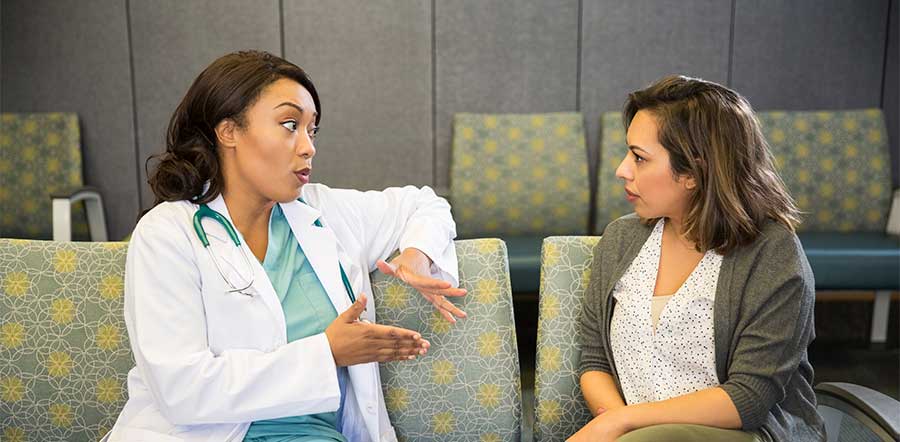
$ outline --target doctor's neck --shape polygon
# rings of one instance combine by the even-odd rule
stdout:
[[[239,190],[224,190],[222,195],[230,216],[235,227],[245,238],[256,237],[260,234],[267,235],[269,218],[276,201],[261,198],[259,195],[248,192],[243,192]]]

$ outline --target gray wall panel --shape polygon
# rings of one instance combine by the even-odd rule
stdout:
[[[328,2],[327,11],[323,10],[320,3],[312,0],[284,0],[285,52],[287,59],[303,67],[311,76],[320,95],[323,110],[322,131],[316,143],[318,151],[313,171],[313,180],[333,186],[372,189],[404,184],[431,185],[433,180],[432,92],[431,67],[431,1],[377,0],[368,1],[344,0]]]
[[[891,0],[887,46],[884,76],[883,105],[887,126],[892,159],[891,164],[894,189],[900,186],[900,149],[900,65],[900,27],[900,0]]]
[[[582,110],[587,118],[587,135],[592,167],[596,167],[599,138],[599,118],[604,111],[620,111],[627,94],[668,74],[683,74],[721,83],[727,83],[731,10],[730,2],[718,0],[636,0],[625,2],[614,0],[584,2],[582,32],[582,60],[580,89]]]
[[[120,238],[131,231],[138,211],[137,180],[136,180],[128,38],[125,3],[117,0],[100,0],[91,2],[50,0],[12,0],[3,2],[3,22],[2,107],[4,112],[31,112],[66,111],[78,113],[80,119],[85,183],[99,188],[104,196],[109,232],[112,238]]]
[[[439,186],[448,186],[453,113],[462,112],[523,113],[577,110],[578,24],[579,1],[573,0],[532,0],[514,3],[500,0],[439,0],[435,2],[436,104],[436,181]]]
[[[153,201],[144,170],[144,163],[149,156],[165,150],[165,132],[169,119],[195,77],[216,58],[230,52],[246,49],[261,49],[280,55],[280,23],[278,2],[274,0],[194,0],[187,2],[167,0],[141,0],[131,2],[130,15],[134,61],[135,93],[139,155],[139,167],[141,176],[142,206],[149,207]]]
[[[878,107],[881,100],[881,84],[886,32],[885,28],[888,0],[802,0],[782,1],[760,0],[737,0],[735,14],[732,86],[747,97],[756,109],[775,109],[800,110]]]

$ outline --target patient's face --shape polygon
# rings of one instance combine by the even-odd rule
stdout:
[[[616,176],[623,180],[626,193],[625,197],[633,204],[636,213],[643,218],[651,218],[666,217],[681,220],[686,209],[690,192],[687,186],[693,186],[693,180],[685,177],[677,177],[673,174],[667,149],[660,144],[658,137],[658,126],[656,117],[648,111],[642,110],[637,112],[630,125],[626,137],[628,152],[616,170]]]
[[[232,159],[227,167],[226,185],[237,190],[267,201],[288,202],[298,198],[302,186],[308,182],[315,153],[314,143],[317,111],[311,95],[302,85],[290,79],[280,79],[265,88],[258,99],[246,112],[244,127],[234,130],[234,147]]]

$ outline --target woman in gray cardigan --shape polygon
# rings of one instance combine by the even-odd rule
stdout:
[[[814,278],[793,228],[799,223],[798,211],[775,170],[773,159],[748,101],[722,85],[685,77],[667,77],[644,89],[629,94],[624,111],[628,152],[615,173],[624,183],[625,197],[634,205],[635,213],[610,223],[597,247],[582,317],[581,389],[595,417],[569,441],[705,441],[825,441],[824,425],[817,411],[807,348],[814,337]]]

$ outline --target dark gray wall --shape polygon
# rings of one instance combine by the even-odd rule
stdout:
[[[311,0],[125,0],[0,0],[0,110],[11,111],[68,110],[78,112],[82,120],[86,183],[100,187],[106,197],[113,238],[129,232],[139,208],[153,203],[142,168],[148,155],[161,151],[167,120],[194,77],[216,57],[236,49],[259,48],[284,56],[309,70],[323,100],[323,117],[314,180],[334,185],[368,189],[407,183],[432,185],[441,190],[448,186],[453,112],[541,112],[578,110],[584,113],[591,159],[595,167],[600,112],[619,109],[627,92],[669,73],[681,73],[726,83],[749,97],[756,109],[824,109],[883,106],[888,119],[896,184],[898,139],[897,0],[681,0],[408,0],[332,1],[325,6]]]
[[[900,0],[891,0],[890,6],[889,25],[884,76],[883,99],[883,105],[891,148],[892,161],[891,161],[893,184],[895,188],[900,187],[900,69],[897,65],[900,65]]]

